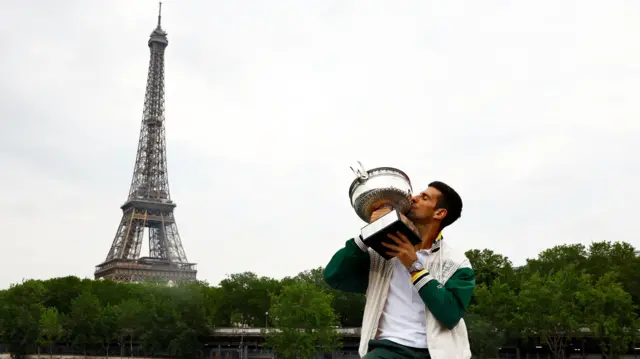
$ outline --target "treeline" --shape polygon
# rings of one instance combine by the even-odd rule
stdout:
[[[215,328],[239,326],[279,329],[267,333],[267,345],[282,357],[309,358],[320,352],[330,352],[342,346],[333,327],[360,327],[365,296],[335,291],[326,286],[320,267],[280,280],[245,273],[233,274],[214,287],[202,282],[171,287],[156,283],[132,284],[78,279],[74,277],[56,278],[44,281],[28,280],[0,292],[0,344],[16,355],[49,351],[56,346],[64,346],[80,353],[166,355],[188,358],[201,357],[204,343]],[[524,340],[533,340],[547,346],[556,358],[564,358],[571,340],[586,335],[596,339],[604,356],[615,356],[628,351],[635,338],[640,300],[640,261],[631,245],[624,243],[597,242],[587,248],[581,245],[563,245],[546,250],[517,269],[507,258],[488,250],[473,250],[466,252],[476,272],[478,286],[466,317],[473,353],[480,358],[495,357],[499,347]]]

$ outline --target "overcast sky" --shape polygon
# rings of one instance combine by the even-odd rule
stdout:
[[[460,192],[464,201],[463,217],[444,234],[448,242],[460,249],[489,248],[508,256],[516,265],[554,245],[605,240],[626,241],[640,248],[638,210],[640,199],[640,1],[625,1],[195,1],[167,0],[163,6],[163,26],[171,41],[166,53],[166,120],[170,186],[178,227],[188,259],[199,264],[198,278],[216,284],[229,273],[248,271],[278,278],[323,265],[363,224],[350,207],[347,191],[353,175],[348,167],[360,159],[367,167],[396,166],[409,174],[418,192],[434,179],[446,181]],[[149,52],[146,42],[156,23],[157,1],[7,0],[0,2],[0,288],[27,278],[46,278],[69,275],[93,277],[94,266],[105,259],[121,217],[131,179],[141,119]]]

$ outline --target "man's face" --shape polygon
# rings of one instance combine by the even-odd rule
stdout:
[[[429,186],[426,190],[412,197],[412,206],[407,216],[411,220],[416,223],[425,224],[441,220],[446,214],[446,209],[435,209],[441,196],[441,192],[435,188]]]

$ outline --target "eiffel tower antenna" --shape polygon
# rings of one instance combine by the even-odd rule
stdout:
[[[148,41],[150,56],[142,121],[136,158],[133,175],[127,200],[121,207],[123,214],[106,259],[96,267],[94,275],[96,279],[104,278],[119,281],[139,282],[148,280],[177,282],[196,280],[196,264],[188,262],[178,231],[173,211],[176,205],[170,198],[166,152],[164,104],[164,52],[168,45],[167,33],[161,28],[161,15],[162,3],[160,2],[157,26],[152,32]],[[149,256],[140,257],[141,248],[145,230],[148,232],[149,248]]]
[[[157,28],[161,28],[161,20],[162,6],[162,2],[159,2],[159,10],[158,19]]]

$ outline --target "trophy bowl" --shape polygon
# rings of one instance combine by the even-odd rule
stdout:
[[[366,171],[360,162],[357,170],[351,168],[356,176],[349,189],[349,196],[352,206],[359,217],[368,224],[361,228],[360,238],[364,245],[372,249],[387,260],[392,259],[388,249],[383,243],[390,244],[394,242],[388,235],[401,232],[414,246],[419,244],[423,241],[417,228],[405,215],[411,208],[411,201],[412,187],[409,177],[403,172],[393,167],[379,167]],[[391,207],[391,211],[371,223],[371,216],[373,211],[382,207]]]
[[[352,206],[359,217],[364,221],[369,223],[376,204],[382,201],[389,201],[394,209],[403,214],[407,213],[411,207],[411,199],[412,187],[410,179],[403,171],[390,167],[379,167],[366,171],[360,163],[360,168],[356,170],[352,170],[357,177],[351,184],[349,191],[349,196]]]

